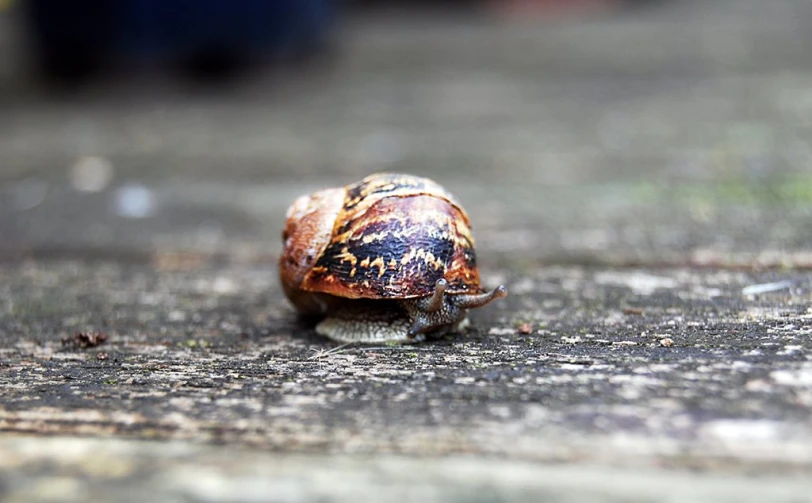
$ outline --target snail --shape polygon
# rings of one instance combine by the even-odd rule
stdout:
[[[503,285],[486,292],[481,286],[468,215],[453,196],[435,182],[425,178],[402,174],[381,173],[371,175],[358,182],[342,188],[330,188],[297,198],[288,210],[283,234],[284,249],[279,261],[280,277],[285,294],[300,314],[327,316],[316,327],[316,332],[337,341],[371,343],[392,342],[411,343],[459,329],[469,309],[480,307],[508,294]]]

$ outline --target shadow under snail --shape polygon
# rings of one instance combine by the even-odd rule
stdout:
[[[394,342],[416,342],[459,329],[469,309],[480,307],[508,294],[504,285],[488,291],[481,288],[469,218],[456,199],[438,184],[428,179],[404,174],[381,173],[368,176],[360,181],[342,188],[329,188],[298,198],[288,209],[283,233],[284,249],[279,261],[280,275],[284,292],[298,311],[304,314],[326,316],[316,327],[316,332],[337,341],[371,343]]]

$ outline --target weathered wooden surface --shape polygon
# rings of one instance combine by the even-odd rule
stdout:
[[[342,38],[344,51],[329,68],[300,69],[295,77],[266,76],[216,94],[155,83],[119,83],[64,99],[22,91],[5,75],[0,137],[0,499],[15,501],[124,499],[128,493],[163,500],[359,501],[387,490],[403,500],[694,501],[812,501],[812,272],[811,220],[812,84],[807,1],[677,2],[626,15],[542,25],[459,21],[359,20]],[[511,297],[473,314],[469,332],[415,347],[336,347],[299,322],[281,294],[274,267],[284,209],[295,196],[316,188],[345,183],[377,170],[402,170],[432,176],[455,193],[472,216],[485,283],[507,283]],[[84,155],[109,161],[109,181],[92,170],[75,162]],[[74,336],[81,331],[108,335],[100,345],[86,348]]]
[[[514,294],[500,305],[473,315],[476,330],[435,343],[411,347],[349,348],[330,354],[332,346],[298,325],[280,297],[275,278],[263,268],[241,267],[156,272],[150,267],[59,262],[2,268],[5,299],[14,299],[3,318],[4,350],[3,429],[26,433],[119,435],[138,438],[171,438],[244,443],[271,448],[339,452],[406,452],[416,454],[483,452],[536,460],[612,459],[617,441],[641,452],[613,464],[637,464],[653,457],[680,464],[759,462],[810,463],[809,411],[811,406],[808,327],[808,275],[795,275],[798,287],[752,300],[742,297],[742,287],[774,279],[774,275],[680,270],[593,270],[553,267],[519,277],[506,275]],[[70,336],[81,331],[103,331],[110,338],[95,348],[77,348]],[[531,334],[516,333],[520,324],[531,323]]]
[[[646,468],[633,471],[586,463],[570,464],[541,464],[507,459],[467,456],[427,458],[394,455],[336,454],[332,456],[272,453],[226,446],[215,447],[184,442],[156,443],[108,439],[56,439],[36,441],[26,438],[0,439],[0,446],[16,453],[14,463],[0,458],[0,468],[18,473],[6,487],[7,501],[136,501],[153,500],[176,501],[332,501],[341,502],[374,501],[377,496],[399,501],[447,501],[452,502],[525,501],[644,502],[664,501],[721,502],[803,501],[810,484],[805,478],[760,474],[746,477],[728,473],[708,473]],[[42,459],[54,460],[46,465]]]

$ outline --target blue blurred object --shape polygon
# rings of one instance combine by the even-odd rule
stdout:
[[[109,65],[143,62],[186,62],[199,58],[225,58],[237,61],[254,61],[303,53],[324,45],[335,17],[335,0],[28,0],[23,3],[34,43],[46,71],[57,74],[82,73]]]

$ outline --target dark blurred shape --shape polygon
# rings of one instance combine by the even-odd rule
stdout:
[[[493,0],[489,3],[493,9],[502,14],[514,17],[541,16],[553,16],[565,14],[605,10],[617,7],[621,4],[621,0]]]
[[[391,10],[404,11],[431,10],[445,12],[483,11],[487,13],[516,18],[537,18],[541,17],[545,18],[612,11],[642,7],[666,0],[349,0],[348,5],[359,11]]]
[[[114,38],[115,27],[113,22],[116,3],[103,0],[84,0],[76,3],[44,0],[31,0],[25,4],[28,23],[41,68],[49,76],[71,80],[85,76],[98,69],[107,58],[112,56],[111,43]]]
[[[228,70],[237,65],[256,63],[308,53],[326,44],[335,15],[335,2],[330,0],[29,0],[23,4],[25,17],[39,63],[46,76],[62,80],[77,80],[108,68],[147,64],[177,64],[206,76]]]

